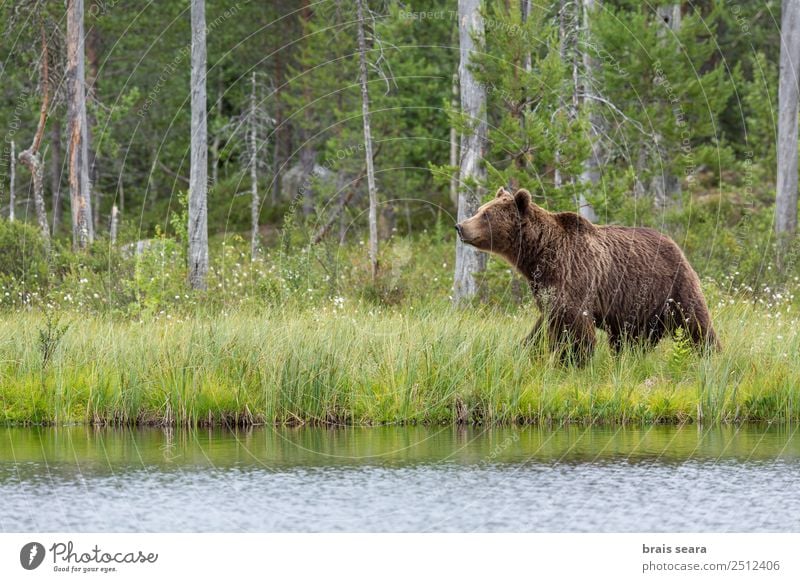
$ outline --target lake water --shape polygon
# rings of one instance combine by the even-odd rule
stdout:
[[[619,532],[700,531],[721,532],[800,531],[800,434],[796,426],[596,428],[574,427],[560,428],[533,427],[501,429],[461,428],[258,428],[237,430],[196,430],[57,428],[0,428],[0,530],[7,532],[32,531],[228,531],[406,531]]]

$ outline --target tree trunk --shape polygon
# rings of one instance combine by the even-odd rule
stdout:
[[[376,277],[378,270],[378,243],[377,220],[377,195],[374,172],[372,149],[372,140],[370,124],[370,118],[366,53],[366,45],[364,27],[364,0],[357,0],[358,36],[358,42],[362,104],[363,125],[369,199],[369,257],[373,281]]]
[[[781,247],[785,246],[786,239],[793,236],[797,229],[798,177],[798,81],[800,75],[800,0],[783,0],[782,5],[778,129],[776,203],[776,216],[775,225],[776,233],[781,240]]]
[[[600,167],[601,145],[598,138],[602,133],[595,133],[602,123],[601,117],[597,114],[595,106],[584,97],[581,101],[581,106],[590,108],[589,113],[591,149],[589,156],[584,162],[581,177],[582,184],[587,185],[593,190],[597,188],[600,181]],[[592,58],[586,46],[590,38],[590,15],[594,9],[595,0],[582,0],[582,9],[584,40],[584,48],[580,49],[583,68],[583,75],[580,81],[581,87],[576,87],[576,92],[580,90],[585,96],[591,94],[594,80],[599,77],[599,65],[596,59]],[[579,214],[591,222],[597,222],[597,216],[592,206],[582,192],[579,197]]]
[[[41,59],[39,83],[42,94],[42,100],[37,128],[31,146],[19,154],[19,161],[28,168],[31,174],[33,182],[33,196],[38,224],[45,244],[45,248],[49,253],[50,243],[50,235],[44,199],[43,184],[43,164],[40,149],[47,119],[49,103],[49,73],[47,44],[43,26],[41,30],[42,54]]]
[[[528,167],[527,154],[530,150],[530,143],[526,129],[526,106],[514,107],[513,112],[517,115],[521,131],[525,141],[522,145],[520,155],[515,156],[516,158],[515,162],[518,168],[524,170]],[[530,14],[530,0],[520,0],[520,14],[523,30],[527,30],[527,26]],[[526,50],[523,56],[523,68],[526,80],[525,85],[527,90],[531,90],[527,87],[527,76],[532,72],[532,56],[530,50]],[[512,191],[521,185],[517,184],[515,179],[510,178],[508,187]],[[515,78],[517,73],[515,70]]]
[[[219,160],[219,150],[221,142],[221,131],[218,126],[213,137],[211,149],[211,171],[212,173],[211,184],[216,186],[218,182]],[[215,104],[216,116],[216,123],[218,124],[222,117],[222,98],[224,91],[222,74],[222,70],[220,67],[217,82],[217,99]]]
[[[97,161],[96,149],[93,144],[97,122],[94,114],[90,109],[87,113],[87,143],[89,174],[89,185],[90,193],[93,197],[93,211],[92,220],[94,231],[98,232],[99,228],[101,192],[97,186],[98,182],[99,172]],[[99,67],[98,56],[98,27],[91,27],[85,38],[86,46],[87,71],[86,90],[87,99],[91,102],[97,99],[97,83]]]
[[[206,102],[206,32],[204,0],[191,0],[191,135],[190,156],[191,160],[188,213],[188,275],[191,288],[197,290],[206,290],[207,283],[208,261],[207,194],[207,125]]]
[[[484,25],[479,9],[481,0],[458,0],[460,60],[459,69],[461,110],[470,119],[470,127],[461,137],[460,187],[457,218],[459,222],[473,215],[480,205],[485,177],[485,170],[481,164],[487,135],[486,104],[486,88],[476,81],[470,69],[472,51],[476,50],[473,37],[482,45]],[[486,259],[485,255],[456,239],[456,250],[453,301],[457,303],[474,297],[478,288],[475,275],[485,270]]]
[[[258,191],[257,156],[257,132],[256,73],[252,72],[252,83],[250,100],[249,139],[251,191],[251,260],[255,260],[258,252],[258,238],[259,224],[260,202]]]
[[[118,232],[119,216],[119,212],[118,208],[115,203],[112,207],[110,223],[110,239],[112,245],[116,245]]]
[[[69,140],[68,145],[70,193],[72,216],[73,243],[76,248],[84,249],[94,240],[94,235],[89,187],[87,129],[85,69],[84,68],[84,38],[83,25],[84,9],[83,0],[67,0],[67,65],[66,78],[68,98],[68,128]]]
[[[311,145],[309,137],[310,131],[304,129],[302,132],[304,144],[300,153],[300,162],[302,170],[301,193],[303,197],[303,216],[308,217],[314,213],[314,199],[313,190],[314,170],[316,166],[316,149]]]
[[[676,31],[680,27],[681,17],[681,8],[680,3],[674,3],[657,7],[657,15],[664,25],[669,29]]]
[[[527,25],[527,22],[530,16],[531,0],[521,0],[520,8],[521,14],[521,21],[523,25]],[[526,51],[524,58],[523,67],[526,72],[530,73],[532,69],[532,57],[530,51]]]
[[[571,53],[570,33],[571,29],[569,20],[569,10],[571,6],[571,2],[567,0],[559,0],[558,20],[559,26],[559,50],[562,63],[570,63]],[[560,150],[556,149],[554,156],[555,167],[554,170],[554,184],[555,188],[561,188],[563,183],[560,166],[561,157]],[[560,107],[565,107],[563,92],[559,97]]]
[[[56,121],[51,124],[51,134],[50,134],[52,154],[50,164],[50,183],[52,207],[52,232],[55,236],[59,229],[63,219],[63,202],[61,194],[61,178],[62,162],[61,139],[61,127]]]
[[[301,133],[302,145],[302,149],[300,153],[300,159],[303,178],[301,184],[303,200],[303,216],[308,217],[314,213],[313,175],[316,164],[317,153],[311,142],[311,140],[313,121],[311,117],[312,111],[310,107],[306,107],[304,111],[304,122]],[[311,18],[311,11],[308,0],[304,0],[302,10],[302,18],[307,24]],[[306,80],[303,85],[303,92],[306,103],[310,103],[312,99],[309,85],[310,81]]]
[[[450,166],[455,168],[459,165],[458,138],[458,134],[455,126],[451,124],[450,133]],[[450,182],[450,196],[453,204],[457,209],[458,203],[458,170],[453,170]],[[459,102],[458,73],[453,73],[451,106],[454,111],[458,108]]]
[[[122,178],[122,173],[121,170],[119,174],[118,185],[118,199],[119,211],[124,213],[125,209],[125,201],[124,182]]]
[[[656,149],[658,156],[656,172],[651,182],[651,189],[657,209],[662,209],[674,202],[679,201],[681,192],[681,183],[679,177],[674,174],[671,167],[671,160],[668,153],[657,140]],[[663,6],[657,7],[657,16],[663,26],[659,30],[659,35],[663,37],[670,31],[672,35],[679,30],[681,23],[681,9],[680,2]],[[656,133],[657,138],[661,137]]]
[[[281,195],[280,188],[281,148],[283,131],[282,102],[281,88],[283,84],[283,51],[277,50],[284,45],[284,29],[281,27],[277,34],[277,40],[280,44],[276,46],[274,61],[274,75],[275,91],[273,92],[274,102],[274,129],[272,133],[272,138],[274,145],[273,150],[271,176],[270,191],[270,201],[274,205]]]
[[[10,168],[10,191],[9,214],[9,221],[12,222],[15,220],[15,206],[16,202],[15,181],[16,156],[15,151],[15,142],[12,140],[10,144],[11,149]]]
[[[44,169],[40,153],[29,149],[20,153],[19,160],[23,164],[28,168],[31,174],[33,182],[33,195],[37,220],[46,247],[49,251],[50,239],[50,235],[44,199],[43,182],[43,173]]]

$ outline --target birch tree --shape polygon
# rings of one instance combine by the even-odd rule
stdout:
[[[572,84],[572,93],[568,104],[562,96],[562,102],[567,111],[571,122],[578,120],[582,109],[591,106],[587,101],[587,93],[591,84],[591,60],[586,45],[588,25],[588,14],[593,8],[594,0],[579,0],[573,1],[561,0],[559,12],[559,28],[560,50],[563,62],[568,65]],[[581,187],[576,187],[575,176],[569,175],[567,182],[574,193],[573,198],[577,212],[586,219],[596,223],[597,217],[592,206],[586,198]],[[598,174],[587,172],[587,165],[597,165],[596,154],[597,140],[590,134],[589,139],[591,150],[584,163],[584,168],[580,177],[581,186],[586,183],[591,183],[591,177]],[[556,166],[554,170],[554,184],[558,189],[565,184],[561,169],[561,151],[556,151]],[[597,121],[596,117],[589,121]]]
[[[598,63],[590,54],[587,46],[590,41],[590,16],[594,10],[595,0],[582,0],[582,10],[584,41],[580,49],[583,71],[581,82],[582,88],[575,86],[576,94],[583,94],[580,98],[583,107],[589,107],[590,154],[584,162],[584,167],[581,177],[581,182],[591,188],[596,188],[600,181],[600,166],[601,146],[598,134],[602,123],[600,116],[596,113],[596,105],[591,102],[594,84],[599,78]],[[579,214],[592,222],[597,222],[597,214],[582,192],[579,196]]]
[[[188,214],[188,276],[190,288],[203,291],[207,287],[208,257],[207,200],[207,124],[206,101],[206,32],[204,0],[191,0],[191,120],[190,175]]]
[[[369,210],[368,214],[369,228],[369,256],[372,278],[376,278],[378,270],[378,244],[377,221],[377,193],[375,181],[372,150],[373,148],[370,124],[370,117],[366,49],[366,44],[364,26],[364,0],[357,0],[358,42],[363,125],[369,199]]]
[[[460,222],[473,215],[480,205],[483,190],[481,185],[485,179],[485,171],[482,162],[487,132],[486,107],[486,87],[476,81],[471,68],[473,53],[476,49],[480,50],[484,34],[484,24],[479,9],[481,0],[459,0],[458,9],[460,59],[459,66],[461,113],[469,119],[469,127],[461,136],[461,158],[459,174],[460,188],[458,199],[457,221]],[[486,260],[485,255],[456,239],[456,250],[453,301],[459,303],[475,296],[477,289],[476,274],[485,270]]]
[[[798,181],[798,79],[800,63],[800,0],[783,0],[782,7],[781,30],[778,129],[777,164],[776,208],[775,231],[782,240],[794,235],[797,229]]]
[[[450,131],[450,157],[449,159],[451,168],[455,168],[459,165],[458,138],[458,132],[454,124],[451,124]],[[451,176],[450,183],[450,195],[453,205],[457,207],[458,203],[458,183],[459,178],[458,171],[454,169]],[[452,87],[451,108],[455,111],[458,109],[459,101],[458,74],[454,72],[452,83]]]
[[[12,140],[10,144],[10,150],[11,154],[10,159],[10,187],[9,194],[10,192],[9,209],[9,221],[12,222],[15,220],[15,206],[16,202],[15,183],[15,168],[16,164],[15,149],[15,142]]]
[[[253,71],[251,79],[251,91],[248,118],[248,138],[249,159],[251,186],[251,260],[255,260],[258,250],[258,241],[260,208],[261,204],[258,188],[258,141],[259,115],[257,103],[257,92],[256,73]]]
[[[655,171],[651,184],[651,189],[657,208],[663,208],[680,197],[681,189],[681,182],[672,169],[670,156],[663,143],[665,139],[657,133],[655,143],[658,166]],[[669,34],[674,35],[681,28],[681,9],[680,2],[657,7],[657,16],[662,26],[659,30],[659,36],[663,38]]]
[[[94,232],[92,218],[88,164],[87,124],[84,45],[84,7],[83,0],[67,0],[67,60],[66,81],[68,97],[68,136],[69,180],[72,217],[73,244],[77,248],[84,249],[94,240]]]

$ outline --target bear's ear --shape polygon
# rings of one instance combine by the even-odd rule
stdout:
[[[520,214],[528,209],[532,202],[531,195],[526,189],[520,189],[515,192],[514,197],[515,202]]]
[[[497,191],[495,197],[495,198],[499,198],[504,195],[506,194],[510,195],[510,191],[509,193],[505,188],[501,186]]]

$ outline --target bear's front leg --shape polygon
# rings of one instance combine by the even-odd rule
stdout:
[[[543,315],[538,318],[532,329],[526,336],[523,340],[523,346],[527,347],[537,340],[541,335],[545,317]]]
[[[549,320],[549,339],[553,350],[557,353],[564,364],[573,364],[581,368],[586,364],[593,353],[596,339],[594,322],[591,317],[583,312],[579,313],[564,310]]]

